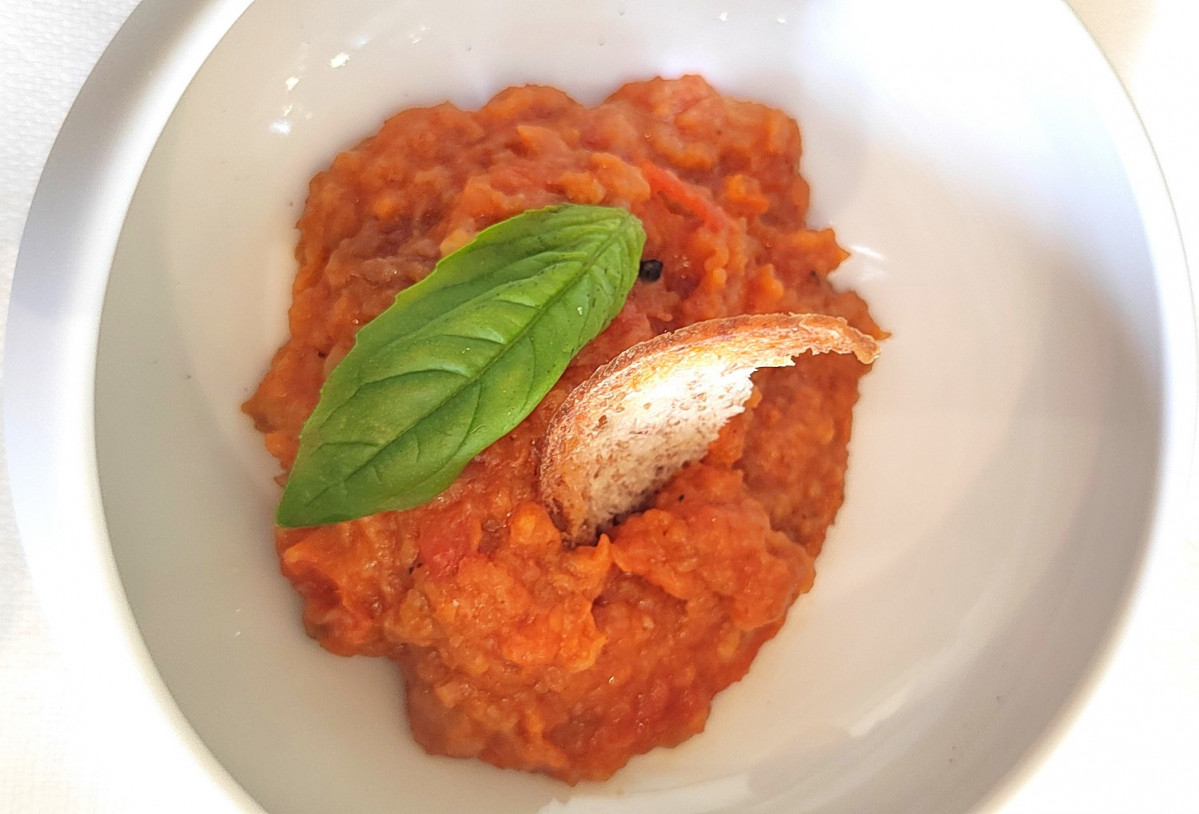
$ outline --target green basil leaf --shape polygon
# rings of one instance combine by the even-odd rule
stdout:
[[[312,526],[422,505],[446,489],[472,457],[523,421],[559,378],[573,357],[617,315],[636,279],[645,236],[640,220],[623,209],[567,204],[524,213],[482,230],[470,244],[442,259],[425,279],[399,293],[390,307],[358,331],[353,348],[328,376],[314,411],[301,430],[300,445],[276,516],[281,527]]]

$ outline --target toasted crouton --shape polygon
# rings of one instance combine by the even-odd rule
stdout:
[[[771,314],[738,316],[702,322],[638,343],[602,367],[569,394],[548,427],[539,474],[540,495],[571,544],[588,542],[605,526],[642,506],[684,464],[701,458],[731,416],[742,411],[752,392],[751,374],[758,368],[793,365],[792,357],[807,352],[853,353],[864,365],[874,361],[879,351],[878,343],[840,318],[822,315]]]

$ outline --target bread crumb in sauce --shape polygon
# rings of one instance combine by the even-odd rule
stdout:
[[[850,355],[801,356],[794,367],[758,371],[749,408],[726,425],[704,459],[680,470],[646,507],[588,545],[567,547],[537,494],[537,467],[547,423],[573,386],[632,344],[700,320],[745,313],[808,312],[840,316],[867,335],[882,336],[859,295],[833,289],[827,278],[846,256],[830,230],[806,227],[809,187],[798,172],[802,138],[794,119],[764,105],[723,97],[699,76],[628,83],[599,106],[586,108],[554,88],[531,86],[506,89],[476,112],[445,105],[402,111],[312,179],[302,218],[288,339],[245,409],[285,470],[295,457],[301,425],[315,406],[324,376],[350,348],[356,330],[482,228],[529,209],[566,201],[627,207],[644,222],[650,266],[614,322],[576,357],[558,384],[526,420],[475,458],[447,491],[423,507],[314,528],[276,530],[276,545],[283,571],[303,597],[306,630],[333,653],[386,656],[403,671],[411,732],[427,751],[549,774],[570,782],[605,779],[638,753],[680,742],[703,729],[713,696],[743,676],[760,647],[778,631],[793,600],[813,586],[815,559],[842,500],[852,410],[865,367]]]

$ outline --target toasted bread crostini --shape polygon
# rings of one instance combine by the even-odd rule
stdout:
[[[763,314],[711,319],[636,344],[599,369],[571,392],[549,423],[539,473],[539,488],[544,502],[572,545],[589,542],[604,526],[638,508],[684,464],[702,457],[725,423],[743,409],[752,392],[751,374],[759,368],[789,366],[800,353],[852,353],[864,364],[870,364],[880,352],[877,340],[850,327],[842,318],[818,314]]]

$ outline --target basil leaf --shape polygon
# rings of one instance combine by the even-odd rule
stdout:
[[[301,430],[299,448],[276,516],[281,527],[312,526],[421,505],[445,490],[472,457],[513,428],[531,412],[559,378],[573,357],[617,315],[636,279],[645,235],[639,219],[622,209],[567,204],[524,213],[482,230],[470,244],[440,260],[428,277],[400,292],[390,307],[358,331],[353,348],[331,372],[323,386],[317,406]]]

